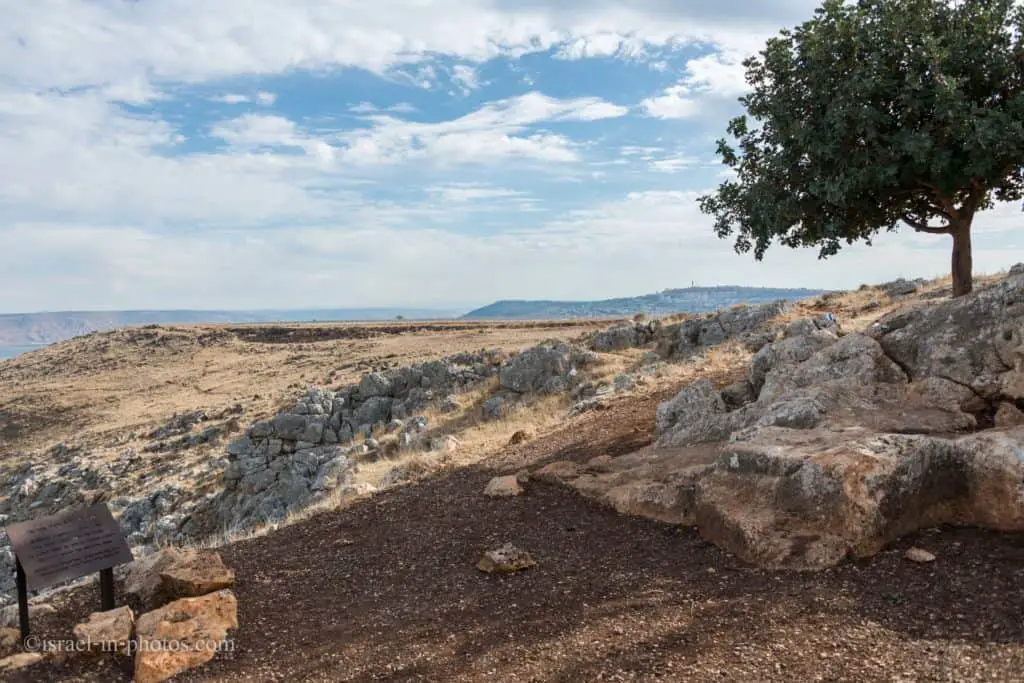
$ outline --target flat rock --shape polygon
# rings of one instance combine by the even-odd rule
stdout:
[[[523,493],[523,489],[515,475],[509,475],[492,478],[487,485],[484,492],[486,496],[494,498],[511,497],[519,496]]]
[[[477,565],[478,570],[488,573],[510,573],[534,567],[537,563],[529,553],[508,543],[495,550],[487,551]]]
[[[103,612],[92,613],[86,621],[74,626],[73,633],[76,640],[85,644],[89,652],[124,652],[128,649],[132,636],[134,624],[134,613],[128,605],[116,609]]]
[[[135,683],[158,683],[184,671],[197,667],[211,660],[227,638],[228,632],[238,628],[236,597],[230,590],[222,590],[199,597],[181,599],[139,617],[137,624],[138,651],[135,662]]]

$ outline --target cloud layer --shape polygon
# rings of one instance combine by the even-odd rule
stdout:
[[[696,282],[837,287],[892,277],[940,274],[947,268],[948,246],[942,239],[897,233],[820,263],[813,251],[776,251],[758,265],[715,238],[694,197],[721,181],[713,149],[746,86],[741,61],[774,32],[808,17],[817,3],[798,0],[776,3],[633,1],[386,0],[369,4],[346,0],[254,0],[130,2],[119,0],[0,0],[0,266],[0,311],[82,308],[277,307],[476,304],[503,297],[587,298],[637,294]],[[1011,232],[1018,211],[1005,207],[979,218],[977,267],[992,270],[1024,257]]]

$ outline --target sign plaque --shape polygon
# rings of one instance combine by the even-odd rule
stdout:
[[[22,633],[23,638],[28,634],[27,590],[36,590],[99,571],[103,610],[114,609],[113,567],[134,560],[131,551],[109,509],[103,502],[89,507],[72,509],[53,515],[11,525],[6,530],[15,554]]]

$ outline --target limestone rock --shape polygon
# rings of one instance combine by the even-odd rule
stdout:
[[[172,599],[200,596],[233,586],[235,582],[235,571],[226,566],[218,553],[211,550],[202,550],[186,554],[180,560],[170,564],[160,572],[160,577],[163,594]]]
[[[157,610],[141,615],[137,623],[138,650],[135,662],[135,683],[156,683],[210,661],[225,641],[229,632],[238,627],[236,598],[230,590],[222,590],[204,596],[177,600]]]
[[[989,288],[976,291],[970,295],[899,311],[884,317],[873,327],[871,333],[880,343],[888,356],[909,373],[914,380],[930,376],[944,377],[970,387],[979,376],[997,375],[1013,368],[1012,350],[1021,346],[1021,322],[1024,317],[1024,278],[1006,278]]]
[[[0,660],[0,673],[6,672],[10,673],[27,668],[45,659],[42,654],[37,652],[26,652],[10,655]]]
[[[513,497],[521,495],[523,490],[515,475],[509,475],[492,478],[487,485],[484,492],[486,496],[494,498]]]
[[[224,565],[218,553],[211,550],[187,549],[168,547],[133,562],[129,567],[124,583],[123,590],[130,603],[136,605],[141,610],[151,610],[177,598],[196,596],[233,585],[235,572]]]
[[[926,550],[916,547],[912,547],[906,551],[905,558],[910,561],[923,564],[934,562],[936,560],[936,556],[932,553]]]
[[[1024,508],[1020,499],[1020,483],[1024,478],[1024,461],[1018,455],[1018,445],[1024,437],[1024,428],[1004,433],[978,434],[951,440],[924,436],[876,435],[865,430],[811,431],[764,428],[748,440],[727,445],[716,466],[698,480],[695,521],[702,535],[749,562],[768,567],[818,568],[835,564],[847,556],[870,556],[899,536],[915,529],[950,523],[1009,530],[1024,530]]]
[[[73,633],[77,641],[85,643],[88,651],[96,653],[126,652],[132,637],[134,625],[134,614],[130,606],[123,606],[109,611],[92,613],[85,622],[80,623],[74,627]]]
[[[1009,428],[1024,425],[1024,413],[1014,405],[1008,402],[1004,402],[1000,404],[994,418],[994,423],[997,428]]]
[[[521,394],[533,392],[544,393],[556,393],[567,390],[577,375],[578,369],[592,362],[596,356],[564,342],[551,340],[525,350],[504,364],[499,373],[500,386],[507,390]]]
[[[655,433],[659,438],[659,444],[667,446],[676,446],[709,441],[725,440],[737,426],[720,394],[716,391],[710,380],[702,379],[689,385],[682,390],[671,400],[661,404],[657,408]]]
[[[18,651],[21,647],[21,637],[19,628],[3,627],[0,630],[0,657],[5,657]]]
[[[557,461],[548,464],[535,472],[532,476],[533,479],[556,483],[566,480],[572,479],[580,475],[581,469],[578,464],[570,461]]]
[[[478,570],[488,573],[510,573],[534,567],[537,563],[531,555],[527,552],[508,543],[496,549],[486,552],[477,565]]]
[[[460,442],[455,436],[449,435],[445,435],[447,436],[434,438],[430,440],[429,448],[431,452],[453,452],[459,449]]]

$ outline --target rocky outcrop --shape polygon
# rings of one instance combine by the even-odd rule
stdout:
[[[764,567],[818,568],[836,564],[845,558],[869,556],[899,536],[919,528],[943,524],[967,524],[1002,530],[1024,530],[1024,373],[1022,335],[1024,320],[1024,278],[1012,277],[970,296],[912,308],[884,318],[866,334],[843,334],[826,320],[797,320],[753,356],[746,379],[720,389],[705,379],[689,385],[657,409],[657,444],[646,452],[579,465],[553,463],[534,475],[560,481],[625,513],[698,526],[702,535],[746,560]]]
[[[597,359],[596,355],[561,341],[548,341],[528,349],[515,356],[503,365],[500,371],[499,378],[501,388],[519,394],[533,393],[544,394],[555,394],[570,390],[578,381],[580,370]]]
[[[766,323],[779,316],[790,307],[785,300],[771,303],[754,305],[741,305],[696,319],[692,319],[664,327],[658,334],[659,353],[666,358],[683,359],[694,355],[702,350],[732,339],[738,339],[746,343],[756,339],[766,341]]]

